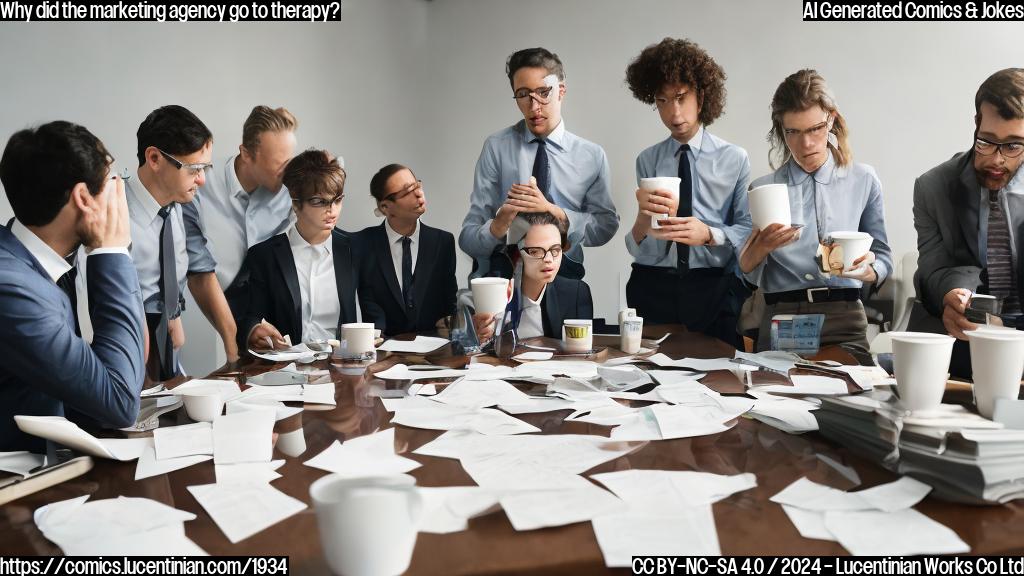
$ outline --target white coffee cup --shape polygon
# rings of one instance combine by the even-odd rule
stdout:
[[[476,313],[484,313],[494,316],[504,311],[508,302],[508,280],[503,278],[487,277],[472,279],[470,283],[472,291],[474,308]]]
[[[678,199],[681,182],[681,178],[677,177],[649,177],[640,179],[640,189],[645,191],[664,190],[668,191],[672,194],[674,199]],[[665,214],[660,216],[651,216],[651,224],[652,228],[660,228],[659,219],[662,219],[673,216],[672,214]]]
[[[643,323],[643,317],[632,316],[624,319],[620,325],[620,349],[627,354],[635,354],[639,352],[641,347]]]
[[[894,357],[895,372],[901,407],[911,411],[932,411],[940,407],[947,380],[952,349],[955,338],[940,334],[912,332],[890,332]]]
[[[334,573],[344,576],[395,576],[407,571],[414,550],[423,503],[414,478],[405,474],[373,477],[347,478],[332,474],[315,481],[309,489],[316,513],[322,548],[329,566]]]
[[[626,308],[619,311],[618,316],[619,325],[622,325],[626,318],[633,317],[637,316],[637,312],[635,308]]]
[[[752,220],[753,226],[759,229],[763,229],[774,223],[790,226],[791,218],[788,186],[784,184],[768,184],[760,186],[749,191],[748,196],[749,208]]]
[[[593,324],[592,320],[578,319],[568,319],[564,321],[562,329],[562,340],[565,350],[569,352],[588,352],[592,350],[593,334]]]
[[[835,243],[840,246],[842,250],[843,266],[844,270],[851,270],[853,266],[853,262],[869,252],[873,241],[872,236],[868,233],[856,231],[841,231],[828,234]]]
[[[995,403],[998,398],[1018,399],[1020,391],[1021,377],[1024,370],[1024,332],[1013,330],[998,330],[989,328],[964,332],[969,339],[975,403],[980,414],[987,418],[992,418]]]
[[[345,348],[348,355],[353,356],[365,354],[374,350],[374,341],[375,327],[373,323],[347,323],[341,325],[342,338],[346,343]]]
[[[212,422],[216,417],[221,415],[224,405],[223,399],[219,391],[211,388],[195,388],[181,391],[180,396],[182,397],[187,415],[193,420],[199,422]]]

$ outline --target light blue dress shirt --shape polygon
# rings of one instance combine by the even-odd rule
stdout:
[[[571,247],[564,256],[578,262],[583,263],[583,246],[599,246],[608,242],[618,230],[619,218],[610,194],[609,167],[605,153],[601,147],[565,130],[564,121],[546,138],[550,170],[550,190],[546,190],[554,203],[565,211],[569,222],[568,236]],[[459,247],[474,258],[488,258],[497,246],[504,243],[504,238],[495,238],[490,231],[490,226],[498,209],[505,201],[512,184],[529,182],[538,145],[525,125],[525,120],[488,137],[477,162],[469,211],[464,220],[459,238]]]
[[[750,282],[759,286],[765,294],[819,287],[846,288],[860,288],[863,284],[859,280],[826,275],[819,270],[816,255],[819,242],[833,232],[846,231],[859,231],[869,233],[873,239],[871,249],[877,260],[872,264],[878,277],[874,284],[879,287],[893,270],[892,253],[888,244],[885,226],[881,184],[873,168],[865,164],[853,163],[845,167],[837,167],[830,152],[826,161],[813,175],[804,171],[791,159],[773,173],[757,179],[751,185],[751,189],[766,184],[783,183],[788,185],[792,223],[805,225],[798,240],[774,251],[746,277]]]
[[[751,221],[748,208],[747,191],[750,178],[749,158],[745,150],[711,134],[702,127],[689,142],[690,149],[687,153],[693,178],[693,216],[711,227],[716,246],[693,246],[690,250],[690,268],[723,268],[738,271],[735,255],[751,232]],[[671,137],[642,151],[636,159],[636,173],[638,187],[641,178],[678,175],[680,143]],[[625,234],[626,248],[638,264],[673,268],[677,266],[677,243],[658,239],[648,235],[638,244],[630,231]]]

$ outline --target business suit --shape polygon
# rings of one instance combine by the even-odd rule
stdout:
[[[355,236],[359,251],[364,256],[359,276],[359,300],[364,322],[373,322],[385,335],[392,336],[403,333],[433,331],[439,319],[453,314],[456,306],[457,281],[455,275],[456,266],[454,237],[451,233],[428,226],[419,222],[419,242],[414,273],[413,294],[414,306],[410,309],[404,303],[402,290],[393,260],[390,241],[384,223],[364,229]]]
[[[248,252],[245,266],[249,271],[249,303],[243,320],[238,327],[238,337],[240,350],[248,348],[248,337],[253,327],[263,319],[274,325],[283,336],[288,335],[294,344],[301,341],[303,328],[301,292],[294,258],[287,234],[282,233],[253,246]],[[357,281],[357,267],[352,248],[352,240],[348,233],[334,228],[331,237],[335,278],[340,306],[338,325],[356,321],[355,300]]]
[[[593,302],[589,286],[583,281],[556,276],[554,280],[546,286],[541,303],[541,314],[543,329],[545,337],[560,339],[562,335],[562,327],[565,319],[593,319]],[[509,308],[518,307],[522,297],[521,293],[509,304]],[[516,311],[515,316],[517,326],[520,321],[521,311]]]
[[[112,428],[128,427],[134,423],[138,413],[144,374],[143,337],[145,326],[140,285],[132,260],[125,254],[102,254],[89,256],[87,284],[89,293],[103,296],[90,299],[90,314],[95,338],[90,346],[76,333],[74,309],[66,293],[56,285],[40,263],[6,226],[0,229],[0,344],[4,351],[0,363],[0,451],[27,450],[38,453],[45,452],[45,441],[21,433],[12,418],[17,415],[64,416],[66,408]]]
[[[986,264],[980,243],[982,216],[981,196],[983,192],[973,167],[974,151],[960,153],[922,175],[915,182],[913,215],[918,238],[918,268],[914,278],[919,301],[931,315],[942,318],[943,298],[953,288],[964,288],[974,292],[987,293],[985,268]],[[1006,206],[1011,245],[1017,263],[1017,287],[1024,286],[1024,260],[1021,256],[1020,240],[1024,235],[1024,172],[1019,171],[1005,188]],[[971,373],[968,343],[958,340],[954,347],[950,370],[956,376],[969,377]]]

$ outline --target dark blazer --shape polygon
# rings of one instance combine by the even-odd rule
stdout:
[[[249,270],[248,286],[249,302],[242,321],[238,326],[239,349],[247,349],[249,332],[263,319],[275,326],[282,335],[288,335],[295,344],[302,340],[301,293],[294,259],[286,232],[281,233],[251,247],[248,252],[244,266]],[[332,233],[334,268],[340,308],[339,324],[357,321],[355,302],[358,270],[352,247],[353,243],[349,233],[334,228]]]
[[[65,416],[65,410],[81,414],[104,426],[118,428],[131,426],[137,418],[144,375],[143,339],[146,328],[138,276],[131,259],[119,254],[90,255],[87,270],[87,288],[90,294],[90,314],[95,335],[91,346],[75,333],[75,312],[66,294],[54,282],[37,261],[7,227],[0,227],[0,347],[4,351],[0,358],[0,451],[26,450],[45,454],[45,441],[20,433],[13,419],[14,415]]]
[[[541,305],[544,336],[551,338],[560,339],[562,335],[562,327],[565,319],[593,319],[593,302],[589,286],[583,281],[557,276],[546,288]],[[516,304],[515,300],[510,306]]]
[[[937,316],[942,314],[942,298],[950,289],[962,287],[977,292],[984,284],[981,273],[987,263],[981,261],[978,246],[981,191],[973,165],[973,152],[963,152],[923,174],[915,182],[913,211],[919,255],[915,280],[918,296],[930,313]],[[1024,247],[1024,194],[1008,194],[1007,198],[1009,205],[1010,231],[1016,242],[1018,286],[1024,286],[1024,259],[1022,251]]]
[[[392,336],[404,333],[434,331],[437,320],[455,313],[457,282],[455,274],[456,263],[454,238],[451,233],[428,226],[420,222],[419,244],[414,275],[414,306],[410,311],[404,304],[384,223],[364,229],[357,236],[362,265],[359,278],[359,300],[364,322],[373,322],[385,335]]]

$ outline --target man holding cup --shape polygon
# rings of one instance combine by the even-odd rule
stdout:
[[[959,339],[954,347],[951,371],[956,376],[971,376],[971,367],[965,332],[978,328],[964,316],[970,300],[975,291],[1001,298],[1003,313],[1021,313],[1019,290],[1022,281],[1018,240],[1024,217],[1024,185],[1019,170],[1024,160],[1024,68],[1009,68],[995,73],[982,83],[975,96],[975,131],[972,149],[958,154],[919,177],[915,183],[914,200],[914,221],[918,236],[919,261],[915,281],[919,297],[931,314],[941,319],[946,332]]]
[[[736,327],[740,309],[749,292],[738,275],[735,252],[751,229],[746,193],[751,171],[746,151],[709,133],[705,128],[722,114],[726,97],[724,71],[701,47],[687,40],[668,38],[647,48],[627,67],[626,78],[634,97],[656,109],[663,124],[671,132],[668,138],[642,151],[636,161],[638,215],[631,230],[626,236],[626,246],[635,261],[627,289],[627,302],[650,324],[685,324],[689,330],[702,332],[737,346],[741,343]]]
[[[469,212],[464,219],[459,239],[459,247],[474,259],[473,276],[512,276],[504,254],[506,234],[518,213],[549,212],[567,227],[572,248],[566,254],[559,272],[564,277],[581,279],[584,275],[582,246],[599,246],[608,242],[618,230],[618,216],[610,195],[608,161],[602,148],[567,131],[561,117],[561,108],[566,89],[563,67],[557,55],[543,48],[519,50],[508,58],[506,70],[517,106],[525,120],[488,137],[477,163]]]

